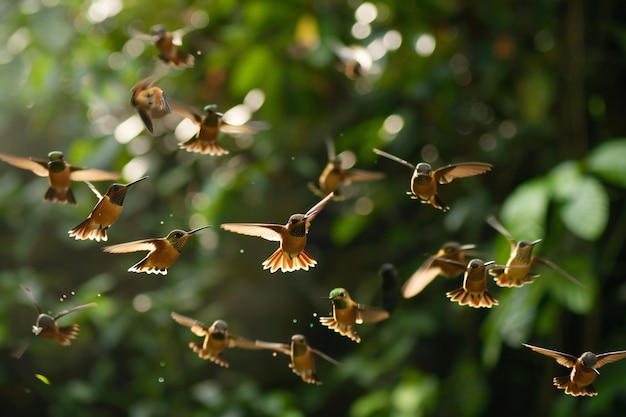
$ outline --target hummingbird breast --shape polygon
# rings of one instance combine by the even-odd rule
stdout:
[[[591,369],[579,363],[577,363],[572,370],[570,380],[577,385],[582,386],[586,386],[591,384],[595,381],[597,374]]]
[[[427,200],[432,196],[436,194],[437,189],[437,185],[435,181],[431,177],[422,175],[417,175],[413,177],[412,184],[411,188],[413,193],[422,199]]]

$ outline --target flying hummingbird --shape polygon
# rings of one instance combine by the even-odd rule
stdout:
[[[550,267],[579,286],[584,287],[581,283],[572,276],[557,265],[546,259],[535,256],[532,253],[534,246],[542,240],[540,239],[531,242],[523,241],[516,242],[508,231],[498,221],[495,217],[491,216],[486,219],[487,223],[504,236],[509,242],[511,249],[510,257],[504,267],[498,267],[490,269],[489,273],[493,276],[497,284],[502,287],[521,287],[526,284],[534,281],[532,280],[540,275],[529,271],[535,262],[540,262]]]
[[[487,291],[486,267],[495,263],[494,261],[484,262],[479,259],[472,259],[467,266],[462,287],[454,291],[446,293],[447,297],[461,305],[468,305],[475,308],[485,307],[490,308],[495,305],[498,305],[498,301]]]
[[[128,189],[133,185],[149,177],[145,176],[125,185],[116,183],[111,185],[104,196],[99,195],[96,189],[92,188],[98,197],[99,201],[94,208],[85,221],[68,231],[69,236],[73,237],[77,240],[85,240],[87,239],[99,241],[107,241],[107,231],[110,227],[118,218],[121,213],[124,200]]]
[[[138,113],[146,128],[152,135],[154,132],[153,119],[161,118],[171,112],[171,110],[164,91],[157,86],[153,86],[154,80],[151,76],[138,82],[131,90],[132,93],[130,103]]]
[[[479,162],[470,162],[446,165],[433,171],[431,167],[428,163],[420,163],[416,166],[400,158],[375,148],[372,150],[379,155],[404,165],[414,170],[411,180],[411,192],[406,192],[414,199],[419,199],[422,203],[430,205],[445,212],[450,208],[437,196],[438,184],[447,184],[458,178],[470,177],[490,171],[493,167],[491,164]]]
[[[354,328],[355,324],[374,323],[387,319],[390,315],[387,311],[357,303],[352,300],[348,292],[343,288],[335,288],[330,292],[329,297],[333,306],[333,317],[320,317],[319,320],[322,325],[326,326],[344,336],[346,336],[359,344],[361,340]]]
[[[33,304],[37,312],[38,316],[35,323],[32,327],[32,331],[36,336],[40,336],[46,339],[54,340],[63,346],[69,346],[72,342],[69,340],[75,339],[78,334],[79,330],[78,324],[74,324],[61,327],[57,324],[57,320],[70,313],[92,307],[96,305],[95,303],[90,303],[63,310],[52,316],[43,312],[36,301],[30,289],[23,285],[21,287]],[[14,352],[12,356],[19,359],[29,345],[26,345]]]
[[[89,168],[72,166],[64,160],[62,151],[51,151],[48,155],[49,161],[33,158],[26,158],[8,155],[4,154],[0,154],[0,159],[14,166],[24,169],[30,170],[37,175],[43,177],[48,177],[49,187],[44,197],[44,201],[49,201],[63,204],[68,203],[76,205],[76,201],[74,196],[70,187],[72,181],[94,181],[115,180],[120,178],[120,174],[112,172]]]
[[[352,80],[360,78],[369,74],[373,66],[373,60],[371,54],[365,47],[358,45],[353,45],[347,46],[337,40],[332,40],[329,45],[333,51],[341,61],[337,66],[338,70],[344,73],[346,77]]]
[[[400,283],[397,272],[393,264],[389,263],[384,263],[380,268],[378,272],[382,283],[381,290],[382,307],[391,314],[396,307],[401,295],[400,287]]]
[[[209,328],[203,323],[194,319],[172,312],[171,317],[178,323],[184,326],[189,327],[194,334],[204,338],[203,343],[195,342],[189,342],[189,347],[202,359],[208,360],[220,366],[228,368],[229,364],[222,355],[223,351],[228,348],[261,349],[255,342],[232,334],[228,331],[226,322],[222,320],[216,320]]]
[[[171,267],[177,260],[188,238],[195,233],[210,226],[204,226],[189,231],[189,232],[177,229],[173,230],[164,238],[155,238],[135,241],[103,247],[103,251],[109,253],[125,253],[141,251],[149,251],[149,253],[140,261],[128,269],[129,272],[141,272],[167,275],[167,268]]]
[[[319,177],[318,184],[311,182],[308,183],[308,187],[318,196],[323,197],[329,193],[334,191],[334,200],[343,200],[343,196],[339,192],[340,187],[345,184],[355,181],[370,181],[385,178],[383,173],[352,169],[350,169],[354,162],[352,157],[349,162],[342,156],[348,153],[345,151],[338,155],[335,154],[335,150],[334,143],[331,139],[327,139],[328,162],[326,166]]]
[[[143,33],[134,28],[130,27],[128,32],[134,37],[146,41],[153,42],[160,52],[159,59],[164,63],[175,68],[185,68],[194,66],[195,58],[193,55],[182,51],[178,48],[182,45],[182,38],[193,28],[187,27],[173,31],[168,31],[164,25],[155,25],[150,28],[150,34]]]
[[[316,265],[317,261],[312,258],[304,251],[307,236],[311,222],[334,195],[332,192],[314,206],[305,214],[293,214],[289,219],[286,225],[251,223],[232,223],[222,224],[220,228],[236,233],[263,238],[267,240],[280,242],[279,248],[267,259],[262,264],[264,269],[269,269],[272,274],[279,269],[283,272],[289,272],[301,269],[306,270]]]
[[[626,358],[626,350],[605,353],[597,355],[589,351],[585,352],[578,358],[568,354],[527,344],[523,345],[538,353],[554,358],[561,365],[572,369],[569,375],[553,378],[553,382],[556,387],[560,389],[564,389],[566,394],[574,396],[596,396],[598,393],[593,385],[593,383],[599,373],[598,369],[608,363],[611,363]]]
[[[289,366],[296,375],[300,376],[302,380],[308,383],[313,384],[322,385],[316,374],[315,361],[314,353],[331,363],[337,366],[342,366],[340,363],[322,352],[309,346],[304,336],[299,334],[291,336],[291,344],[273,343],[260,341],[256,341],[257,347],[276,351],[290,356],[291,360]]]
[[[429,257],[425,261],[406,282],[402,288],[404,298],[410,298],[420,293],[436,276],[440,275],[451,278],[456,277],[464,273],[466,269],[466,251],[475,247],[475,245],[471,244],[462,245],[457,242],[447,242],[441,247],[437,253]]]
[[[199,131],[193,137],[179,145],[180,148],[192,152],[217,156],[225,155],[229,153],[218,141],[219,132],[230,134],[254,134],[258,130],[248,125],[232,125],[223,121],[223,114],[217,111],[217,105],[211,104],[204,107],[202,114],[180,103],[172,101],[170,104],[173,111],[182,116],[189,119],[199,127]]]

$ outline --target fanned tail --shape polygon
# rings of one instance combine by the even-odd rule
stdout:
[[[229,363],[225,360],[221,354],[215,354],[203,348],[201,343],[194,342],[190,342],[189,346],[201,359],[208,360],[220,366],[227,368],[229,367]]]
[[[280,269],[283,272],[290,272],[301,269],[306,270],[316,265],[317,261],[310,257],[305,251],[301,251],[299,255],[293,256],[285,252],[279,247],[271,256],[262,263],[264,269],[269,269],[271,273],[273,273]]]
[[[63,204],[69,203],[73,205],[77,205],[75,198],[71,189],[69,187],[65,192],[59,193],[54,187],[49,187],[44,197],[44,201],[48,201]]]
[[[310,369],[303,371],[299,371],[291,364],[289,364],[289,366],[296,375],[300,376],[303,381],[311,384],[322,385],[322,383],[317,377],[316,372]]]
[[[73,324],[68,326],[60,327],[57,336],[57,340],[60,345],[67,346],[71,344],[70,340],[75,339],[78,334],[79,330],[78,324]]]
[[[564,389],[566,394],[574,396],[595,396],[598,394],[594,386],[591,384],[584,386],[580,386],[571,381],[569,374],[565,376],[557,377],[553,378],[553,382],[556,387],[560,389]]]
[[[504,269],[498,269],[494,268],[488,272],[493,276],[494,276],[494,280],[498,286],[503,287],[521,287],[528,283],[532,283],[534,278],[540,275],[537,274],[529,273],[523,277],[519,278],[512,278],[509,274],[505,274]]]
[[[218,156],[225,155],[230,152],[222,146],[217,140],[205,141],[207,140],[199,140],[197,136],[196,136],[180,144],[178,148],[184,149],[190,152],[198,153],[203,154],[207,154],[213,156]]]
[[[339,323],[332,317],[320,317],[319,320],[321,324],[328,327],[343,336],[346,336],[357,343],[360,343],[361,339],[355,330],[354,331],[354,326],[349,326],[343,325]]]
[[[457,302],[461,305],[468,305],[475,308],[485,307],[486,308],[490,308],[495,305],[499,304],[497,300],[490,295],[488,291],[484,291],[480,293],[471,293],[462,288],[457,289],[457,290],[446,293],[446,296],[451,299],[451,301]]]
[[[77,240],[95,240],[98,242],[103,241],[107,241],[107,231],[108,227],[106,228],[93,227],[93,224],[90,218],[88,218],[77,226],[69,231],[68,232],[69,236],[73,237]]]
[[[133,272],[140,273],[144,272],[148,274],[157,274],[167,275],[167,268],[163,268],[163,269],[153,265],[148,266],[147,263],[148,259],[143,259],[143,260],[134,265],[128,269],[128,272]]]

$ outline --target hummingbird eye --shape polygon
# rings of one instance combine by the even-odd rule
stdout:
[[[476,263],[472,263],[471,265],[470,263],[470,268],[474,269],[478,268],[479,265]]]
[[[291,223],[294,224],[298,223],[298,219],[291,219]]]
[[[528,244],[527,242],[520,242],[519,245],[520,248],[523,248],[529,245]]]

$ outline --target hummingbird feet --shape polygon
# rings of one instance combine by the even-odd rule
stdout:
[[[564,389],[565,393],[574,396],[595,396],[598,394],[594,386],[591,384],[584,386],[580,386],[572,382],[570,378],[570,374],[565,376],[557,377],[553,378],[554,385],[560,389]]]
[[[446,296],[452,300],[450,301],[458,302],[461,306],[465,305],[469,305],[470,307],[479,308],[483,307],[490,308],[495,305],[499,304],[497,300],[490,295],[488,291],[484,291],[479,293],[471,293],[462,288],[457,289],[457,290],[446,293]]]
[[[339,323],[332,317],[320,317],[319,319],[321,324],[328,327],[341,335],[349,338],[357,343],[360,343],[361,339],[357,333],[352,325],[344,325]]]

